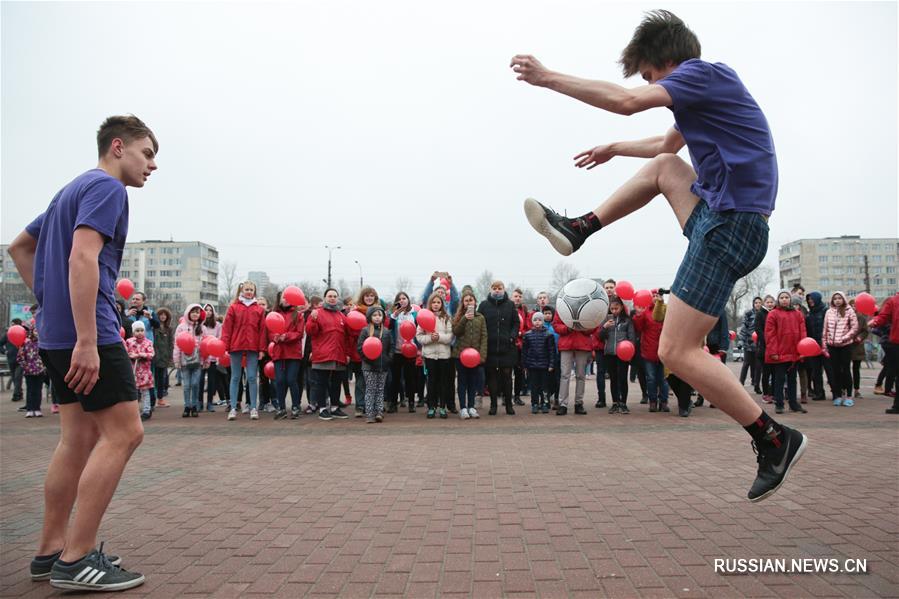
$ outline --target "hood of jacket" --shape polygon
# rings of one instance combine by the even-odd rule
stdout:
[[[821,292],[813,291],[809,293],[806,296],[814,301],[814,305],[810,309],[811,312],[816,313],[825,309],[825,307],[823,304]]]
[[[201,315],[200,321],[202,324],[205,320],[205,314],[204,307],[197,303],[193,303],[188,305],[183,314],[185,324],[190,324],[188,316],[191,311],[196,308],[199,308],[202,314]]]
[[[833,301],[833,297],[837,295],[841,296],[843,300],[843,304],[845,307],[849,307],[848,301],[844,292],[840,291],[834,291],[831,296],[830,302],[829,303],[831,307],[835,307]]]

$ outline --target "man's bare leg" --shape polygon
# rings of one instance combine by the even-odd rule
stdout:
[[[126,465],[131,456],[143,439],[143,426],[140,419],[138,401],[126,401],[96,412],[88,413],[99,433],[99,438],[80,476],[77,493],[78,508],[68,534],[62,560],[68,562],[79,560],[92,550],[96,545],[97,532],[103,516],[114,493]]]
[[[705,352],[702,348],[705,337],[719,319],[699,311],[672,295],[667,310],[658,352],[662,361],[674,374],[691,385],[709,401],[743,426],[748,426],[757,420],[763,411],[749,395],[739,381],[720,359]]]
[[[78,403],[60,405],[60,440],[53,454],[46,476],[44,493],[45,503],[44,521],[37,555],[52,555],[62,550],[66,543],[66,534],[71,513],[76,499],[79,480],[93,449],[99,438],[99,432],[93,420]]]

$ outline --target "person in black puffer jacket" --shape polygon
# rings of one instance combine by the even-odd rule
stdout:
[[[821,346],[826,311],[826,307],[822,300],[822,294],[816,290],[806,294],[806,302],[809,310],[805,317],[807,334]],[[823,359],[822,355],[804,358],[809,380],[809,394],[813,400],[824,400],[826,393],[823,380],[823,371],[827,369],[827,380],[830,381],[831,377],[829,370],[829,361]]]
[[[742,323],[739,334],[739,338],[743,349],[744,356],[740,376],[740,382],[745,385],[748,372],[751,383],[754,387],[755,392],[761,394],[761,389],[758,388],[760,374],[758,369],[759,363],[757,357],[757,346],[752,340],[751,334],[755,329],[754,325],[757,311],[762,307],[762,298],[757,296],[753,298],[752,307],[743,314]]]
[[[774,297],[770,295],[766,295],[763,301],[762,308],[757,312],[755,320],[755,332],[757,335],[757,354],[762,360],[762,401],[767,404],[773,403],[773,379],[774,373],[773,366],[769,364],[765,364],[763,358],[765,354],[765,339],[764,334],[767,317],[770,311],[774,309],[775,305],[775,301]]]
[[[497,403],[499,395],[503,396],[504,405],[507,414],[514,415],[512,404],[512,371],[516,364],[518,356],[516,344],[520,324],[518,315],[513,304],[505,291],[504,282],[496,281],[491,284],[491,295],[479,305],[478,312],[484,315],[487,327],[488,353],[487,360],[485,364],[491,403],[489,414],[494,416],[497,411]]]
[[[531,411],[533,415],[541,411],[545,414],[549,412],[550,406],[548,396],[544,393],[546,386],[548,374],[552,371],[556,360],[556,343],[553,334],[548,331],[544,325],[544,317],[542,312],[534,312],[532,316],[532,328],[522,337],[522,365],[528,375],[528,380],[531,386]]]

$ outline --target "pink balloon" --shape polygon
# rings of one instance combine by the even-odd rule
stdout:
[[[407,341],[411,341],[414,336],[416,332],[416,328],[415,324],[411,321],[406,320],[401,323],[399,329],[400,334],[403,340]]]
[[[411,359],[417,357],[417,347],[413,343],[405,342],[401,347],[401,352],[404,357]]]
[[[367,323],[366,317],[360,312],[356,310],[353,310],[346,316],[347,324],[352,331],[360,331]]]
[[[620,299],[628,301],[634,299],[634,287],[630,282],[626,281],[621,281],[616,284],[615,289],[615,293]]]
[[[870,316],[874,314],[876,310],[876,302],[873,296],[865,292],[862,292],[857,295],[855,299],[855,308],[857,312]]]
[[[798,343],[797,348],[798,353],[803,357],[813,357],[821,354],[822,350],[817,341],[810,337],[802,338]]]
[[[466,368],[473,368],[479,365],[481,361],[480,353],[475,348],[467,348],[460,353],[460,361]]]
[[[653,305],[653,300],[651,291],[647,290],[640,290],[633,294],[632,297],[634,304],[634,306],[642,308],[648,308]]]
[[[293,306],[306,305],[306,299],[302,290],[295,286],[287,286],[282,293],[282,298],[288,303]]]
[[[729,332],[729,336],[730,340],[735,340],[737,336],[737,334],[735,331],[731,330]]]
[[[125,299],[130,299],[133,294],[135,289],[133,284],[128,278],[123,278],[118,281],[116,287],[118,293]]]
[[[436,325],[436,317],[433,312],[427,309],[422,309],[417,316],[417,321],[423,330],[430,333],[435,331]]]
[[[368,337],[363,343],[362,349],[363,353],[368,359],[373,360],[377,358],[382,354],[383,348],[381,340],[376,337]]]
[[[270,312],[265,319],[265,323],[268,330],[273,334],[282,334],[286,332],[288,327],[287,322],[281,314],[277,312]]]
[[[186,354],[192,354],[196,348],[196,341],[194,335],[189,332],[182,332],[176,336],[176,343],[181,351]]]
[[[10,343],[20,348],[24,343],[27,336],[27,331],[20,325],[12,325],[7,332],[7,337]]]
[[[625,340],[618,343],[616,347],[616,354],[618,358],[626,362],[628,362],[634,357],[635,353],[635,347],[633,343],[627,340]]]
[[[273,355],[275,347],[276,344],[274,342],[270,342],[267,348],[267,352],[269,356]]]

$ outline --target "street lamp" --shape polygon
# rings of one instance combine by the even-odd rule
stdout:
[[[360,289],[364,286],[363,279],[361,263],[357,260],[353,260],[357,265],[359,268],[359,273],[360,279],[359,277],[360,283]]]
[[[328,250],[329,254],[328,262],[327,279],[327,285],[330,289],[332,280],[331,273],[332,254],[333,250],[341,249],[341,246],[323,246]]]

